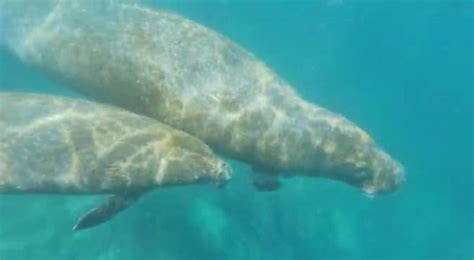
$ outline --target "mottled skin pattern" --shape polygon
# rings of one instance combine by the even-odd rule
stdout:
[[[201,138],[214,149],[226,155],[246,162],[254,166],[255,171],[270,175],[286,174],[325,177],[340,180],[358,187],[370,194],[389,192],[398,188],[403,181],[402,166],[377,147],[368,134],[342,116],[305,101],[297,95],[291,86],[250,53],[223,36],[192,21],[167,12],[150,10],[139,6],[119,5],[109,14],[103,16],[62,6],[57,7],[46,19],[12,49],[26,62],[69,84],[84,93],[104,102],[108,102],[138,113],[149,116]]]
[[[135,193],[157,187],[175,185],[183,185],[204,182],[223,183],[230,178],[228,166],[220,159],[201,141],[181,131],[173,129],[148,118],[136,115],[120,109],[85,101],[43,95],[2,93],[0,97],[0,193],[48,193],[71,194],[96,194],[109,193],[118,194]]]

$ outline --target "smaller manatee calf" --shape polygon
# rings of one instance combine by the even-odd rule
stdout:
[[[230,179],[231,172],[230,167],[213,153],[209,147],[198,139],[181,131],[176,130],[147,117],[139,116],[124,110],[87,101],[33,94],[9,93],[0,93],[0,193],[5,194],[43,193],[58,194],[114,194],[108,201],[90,211],[76,223],[75,230],[93,227],[108,220],[137,200],[143,193],[153,188],[180,185],[194,184],[203,182],[214,183],[220,186]]]

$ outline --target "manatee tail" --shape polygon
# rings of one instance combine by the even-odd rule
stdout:
[[[79,230],[91,228],[106,222],[111,219],[119,213],[127,208],[136,201],[138,200],[142,193],[134,193],[132,194],[125,194],[115,195],[111,197],[105,202],[97,207],[92,209],[79,219],[74,226],[72,230]]]

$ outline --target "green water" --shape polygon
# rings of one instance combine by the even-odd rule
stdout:
[[[99,196],[57,196],[33,195],[0,197],[0,259],[470,259],[474,257],[473,129],[474,43],[474,1],[374,1],[360,0],[296,1],[195,1],[147,0],[145,4],[174,11],[223,33],[253,52],[293,85],[304,98],[343,114],[368,131],[381,146],[402,162],[407,170],[407,183],[398,193],[369,200],[350,186],[324,179],[286,179],[278,192],[258,193],[251,185],[249,166],[231,160],[235,173],[232,181],[222,191],[206,186],[164,189],[147,194],[135,205],[105,225],[84,232],[72,232],[71,228],[78,217],[104,199]],[[0,90],[17,90],[79,96],[20,63],[15,57],[2,50],[0,54]]]

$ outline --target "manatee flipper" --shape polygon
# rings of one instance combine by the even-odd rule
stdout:
[[[111,196],[107,201],[101,204],[97,207],[90,210],[77,221],[72,230],[80,230],[90,228],[96,226],[105,222],[109,220],[119,213],[127,208],[136,201],[137,201],[142,193],[133,193],[129,194],[119,194]]]
[[[270,171],[254,167],[252,169],[252,173],[253,183],[257,190],[262,191],[274,191],[279,189],[281,185],[280,181],[278,180],[278,176]]]

